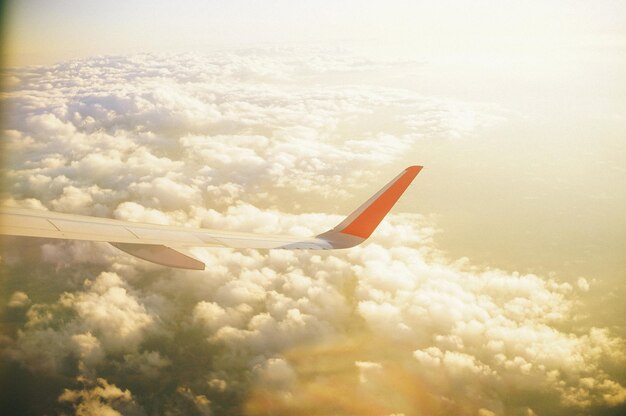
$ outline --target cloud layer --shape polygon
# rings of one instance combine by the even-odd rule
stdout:
[[[392,214],[365,246],[329,253],[212,249],[195,252],[208,264],[204,273],[166,269],[128,256],[102,243],[9,240],[2,255],[6,312],[11,324],[0,340],[2,358],[18,366],[4,371],[3,377],[40,377],[51,382],[39,398],[42,408],[79,414],[291,414],[307,412],[314,414],[568,414],[624,406],[626,391],[618,378],[626,363],[624,343],[605,328],[577,329],[579,295],[590,288],[584,278],[574,287],[547,277],[474,267],[468,259],[450,260],[433,243],[437,222],[419,214]],[[4,173],[9,185],[5,203],[138,221],[301,235],[319,232],[338,223],[340,216],[324,214],[363,190],[374,190],[420,140],[454,140],[498,121],[503,113],[487,105],[441,101],[404,91],[361,84],[336,83],[332,80],[390,68],[398,63],[368,61],[338,52],[303,53],[287,49],[233,54],[106,57],[12,70],[3,100],[6,107]]]

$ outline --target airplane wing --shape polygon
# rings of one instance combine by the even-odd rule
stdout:
[[[354,247],[367,239],[421,170],[423,166],[411,166],[403,171],[334,228],[316,236],[304,238],[290,236],[257,234],[140,223],[95,217],[76,215],[39,210],[0,207],[0,234],[8,235],[109,242],[116,247],[134,256],[165,266],[199,270],[204,270],[205,264],[194,257],[187,250],[193,247],[220,247],[266,249],[336,249]]]

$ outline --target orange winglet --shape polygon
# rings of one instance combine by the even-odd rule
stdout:
[[[368,238],[411,183],[424,166],[411,166],[403,171],[400,175],[393,180],[382,190],[380,194],[375,196],[373,201],[368,201],[357,216],[339,232],[363,238]]]

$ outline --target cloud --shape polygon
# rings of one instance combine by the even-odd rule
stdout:
[[[108,416],[129,415],[140,415],[144,413],[134,401],[132,395],[129,390],[123,390],[101,378],[99,378],[93,383],[85,379],[78,380],[86,384],[84,390],[70,390],[66,389],[59,397],[59,402],[67,402],[73,404],[76,416],[87,416],[104,415]]]
[[[179,387],[176,391],[183,397],[190,401],[189,402],[193,404],[196,411],[200,414],[204,416],[209,416],[212,414],[211,407],[211,403],[205,395],[194,395],[190,388]]]
[[[7,306],[10,308],[22,308],[28,306],[31,302],[27,294],[21,291],[15,291],[11,296],[8,301]]]
[[[43,67],[16,72],[21,82],[10,87],[5,99],[11,111],[7,112],[8,149],[14,149],[7,174],[13,195],[18,198],[35,197],[54,210],[104,212],[119,203],[132,200],[148,207],[170,211],[203,204],[224,208],[236,199],[267,207],[288,194],[319,195],[325,200],[350,197],[349,189],[361,188],[375,177],[377,168],[397,161],[425,136],[452,136],[470,133],[480,122],[458,129],[464,119],[490,120],[499,109],[426,99],[400,90],[353,85],[321,87],[309,84],[312,68],[321,68],[320,62],[329,61],[321,74],[362,70],[364,66],[375,68],[381,64],[346,55],[314,56],[292,52],[289,56],[257,54],[198,56],[193,55],[108,57],[80,61],[80,71],[76,77],[74,63],[57,64],[52,72]],[[252,75],[267,72],[262,66],[284,68],[271,79]],[[274,185],[273,193],[267,192],[268,185]],[[212,197],[201,201],[203,194]]]
[[[60,410],[82,414],[155,413],[216,414],[297,413],[306,408],[324,413],[353,414],[562,414],[625,405],[625,390],[617,373],[626,363],[624,342],[608,329],[581,326],[576,288],[551,277],[475,266],[467,259],[452,260],[435,246],[437,220],[417,213],[392,213],[366,244],[349,250],[328,252],[199,249],[194,251],[208,266],[203,273],[168,269],[138,260],[102,243],[14,240],[2,265],[13,296],[4,303],[19,318],[0,344],[0,355],[54,384]],[[422,97],[406,90],[328,82],[334,75],[386,69],[386,64],[340,54],[259,51],[235,54],[105,57],[9,71],[14,78],[3,99],[8,108],[6,120],[8,204],[140,221],[305,236],[333,227],[342,217],[325,213],[368,190],[418,149],[421,140],[462,139],[499,120],[506,113],[491,106]],[[575,285],[580,292],[590,288],[583,277]]]
[[[137,299],[130,294],[119,276],[114,273],[102,273],[93,281],[87,280],[85,284],[89,290],[78,294],[68,293],[64,294],[59,301],[61,305],[73,309],[81,322],[98,333],[103,344],[114,350],[134,350],[141,341],[143,332],[153,324],[154,319]]]
[[[585,292],[589,291],[590,287],[590,285],[588,281],[583,277],[579,277],[576,282],[577,287],[582,291]]]

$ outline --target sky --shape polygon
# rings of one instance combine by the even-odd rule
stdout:
[[[421,164],[425,168],[370,240],[361,247],[327,253],[214,249],[196,252],[208,265],[205,272],[175,271],[134,259],[107,244],[4,237],[0,265],[0,406],[2,414],[301,414],[622,415],[626,405],[625,286],[626,174],[626,5],[619,1],[334,2],[254,1],[161,2],[23,1],[5,4],[2,83],[3,204],[147,222],[298,235],[316,234],[331,227],[406,166]]]

